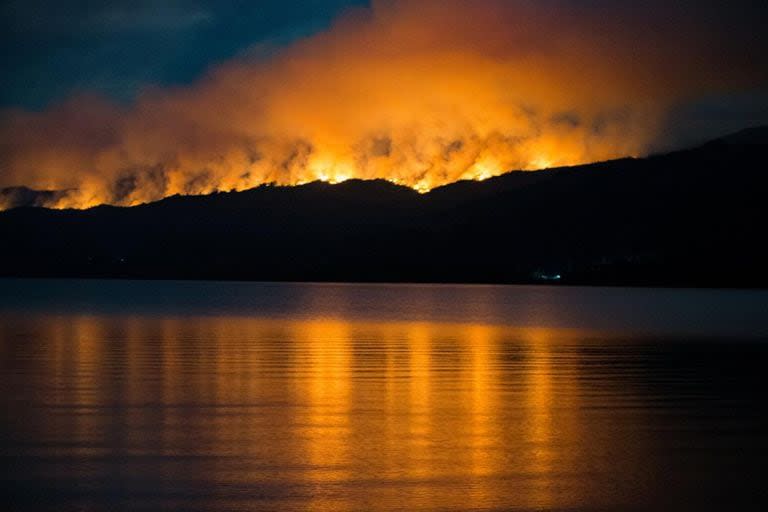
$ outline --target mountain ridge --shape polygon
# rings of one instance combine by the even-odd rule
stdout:
[[[203,196],[176,196],[134,207],[99,206],[86,210],[55,210],[23,206],[0,213],[0,237],[7,242],[0,254],[0,276],[171,278],[313,281],[477,282],[488,283],[550,282],[555,275],[561,283],[685,286],[768,286],[767,252],[762,243],[768,212],[763,196],[767,183],[763,143],[720,140],[691,149],[643,158],[618,160],[535,172],[513,172],[481,182],[457,182],[424,194],[381,180],[352,180],[334,185],[318,182],[296,187],[264,186],[241,192],[224,192]]]
[[[462,180],[442,185],[423,193],[424,196],[444,194],[446,190],[454,190],[459,187],[470,188],[479,183],[502,183],[511,177],[519,181],[512,186],[522,185],[526,182],[542,180],[553,172],[560,172],[568,170],[577,170],[581,172],[592,169],[597,169],[613,163],[641,160],[688,151],[714,144],[759,145],[768,144],[768,126],[754,126],[717,138],[691,148],[650,155],[643,158],[625,157],[609,160],[569,166],[564,166],[532,171],[512,170],[482,181],[472,180]],[[46,208],[45,203],[50,200],[63,197],[70,190],[37,190],[24,186],[12,186],[0,189],[0,206],[5,205],[5,210],[23,207],[33,207]],[[86,208],[86,210],[103,206],[111,206],[121,208],[129,208],[151,204],[179,197],[203,197],[224,194],[242,193],[265,188],[297,188],[310,187],[329,183],[319,180],[299,185],[287,185],[263,184],[253,188],[239,191],[217,191],[207,194],[176,194],[153,201],[131,206],[125,205],[101,204]],[[380,178],[375,179],[352,179],[332,185],[358,182],[381,183],[404,189],[414,190],[407,186],[394,183]]]

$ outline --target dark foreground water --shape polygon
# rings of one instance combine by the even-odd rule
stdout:
[[[768,360],[768,292],[754,291],[671,290],[523,287],[302,285],[230,283],[0,280],[0,447],[2,458],[2,501],[4,510],[235,510],[239,511],[342,510],[764,510],[768,501],[768,413],[763,390]]]

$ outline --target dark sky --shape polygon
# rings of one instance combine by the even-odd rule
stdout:
[[[213,64],[239,54],[256,45],[279,46],[327,27],[334,18],[350,7],[369,5],[369,0],[5,0],[0,5],[0,41],[6,61],[0,91],[0,106],[21,105],[28,107],[40,107],[80,89],[96,90],[121,99],[131,98],[137,89],[146,84],[176,84],[191,82]],[[701,18],[702,30],[727,25],[733,37],[762,37],[766,11],[761,2],[746,0],[675,0],[659,1],[609,0],[613,6],[620,4],[626,12],[627,23],[641,23],[657,9],[661,17],[668,16],[667,10],[691,10],[691,16]],[[555,3],[603,8],[606,0],[526,0],[543,5]]]
[[[0,87],[0,105],[39,108],[79,90],[94,90],[122,100],[130,99],[141,86],[189,83],[213,64],[252,49],[256,44],[262,48],[277,47],[326,27],[342,11],[348,8],[368,4],[366,0],[6,0],[0,6],[0,44],[5,61]]]
[[[17,107],[34,110],[44,109],[77,93],[96,92],[121,102],[130,102],[145,87],[190,84],[215,65],[248,52],[268,54],[288,45],[292,41],[327,28],[335,18],[350,8],[369,6],[371,0],[3,0],[0,4],[0,45],[5,60],[0,85],[0,108]],[[766,2],[743,0],[510,0],[547,7],[621,11],[628,25],[641,26],[651,20],[648,26],[689,18],[700,25],[702,33],[713,33],[713,42],[718,38],[734,40],[753,53],[744,55],[745,60],[765,58],[762,48],[766,48]],[[725,97],[701,98],[679,107],[674,113],[704,127],[706,133],[768,122],[768,88],[758,85],[751,90],[737,91]],[[639,44],[653,44],[653,34]]]

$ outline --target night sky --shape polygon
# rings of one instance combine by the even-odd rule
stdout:
[[[123,101],[131,100],[141,88],[148,85],[184,84],[192,82],[213,65],[244,52],[270,52],[299,38],[327,28],[333,18],[346,9],[367,4],[366,0],[174,0],[160,1],[138,0],[66,0],[59,2],[44,0],[7,0],[2,3],[0,37],[6,62],[0,90],[2,105],[39,108],[83,90],[97,91]]]
[[[0,105],[39,108],[83,90],[97,91],[122,101],[131,100],[141,88],[150,85],[188,84],[200,77],[206,70],[227,59],[250,52],[269,54],[300,38],[326,29],[337,16],[352,8],[370,7],[369,0],[68,0],[57,2],[45,0],[5,0],[0,7],[0,40],[6,60],[0,90]],[[670,1],[592,0],[531,0],[522,3],[554,4],[599,10],[609,5],[614,9],[621,3],[628,24],[643,23],[645,17],[664,19],[682,11],[701,22],[702,31],[723,30],[731,37],[744,39],[745,48],[754,49],[754,59],[766,58],[756,50],[765,48],[766,7],[764,2],[739,0],[674,0]],[[744,116],[750,108],[749,100],[760,95],[755,91],[747,91],[731,101],[732,109],[715,105],[712,98],[703,99],[702,115]],[[764,109],[755,115],[755,121],[764,121],[768,112]]]

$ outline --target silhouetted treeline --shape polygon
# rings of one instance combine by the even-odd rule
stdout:
[[[757,129],[716,141],[695,149],[641,159],[630,159],[538,172],[514,172],[483,182],[462,182],[439,188],[425,195],[382,181],[351,181],[336,185],[314,183],[298,187],[260,187],[249,191],[196,197],[174,197],[151,204],[129,208],[103,206],[85,211],[61,211],[24,207],[0,213],[0,275],[14,276],[122,277],[324,281],[453,282],[553,282],[588,284],[719,286],[768,286],[768,251],[766,247],[766,129]]]

